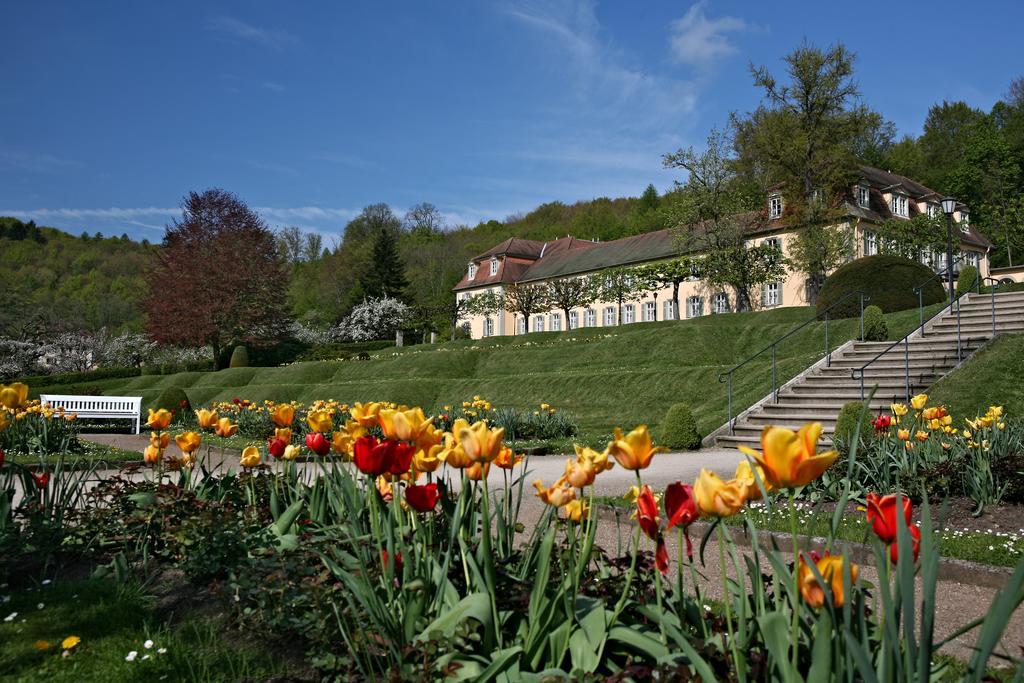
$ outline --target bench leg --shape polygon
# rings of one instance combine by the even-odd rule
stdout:
[[[140,418],[136,416],[135,421],[135,429],[134,434],[138,435],[139,433],[140,435]]]

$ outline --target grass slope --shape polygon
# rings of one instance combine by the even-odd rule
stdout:
[[[991,404],[1002,404],[1009,415],[1017,417],[1024,413],[1024,334],[1002,335],[955,371],[946,376],[934,385],[930,392],[934,402],[946,404],[954,416],[973,416],[984,413]]]
[[[370,361],[310,362],[275,368],[237,368],[215,372],[136,377],[89,382],[89,388],[111,395],[142,395],[146,402],[155,399],[163,388],[173,385],[183,387],[194,405],[237,398],[309,401],[326,397],[346,401],[386,400],[435,408],[481,394],[499,407],[508,406],[524,409],[545,401],[576,415],[585,434],[606,435],[615,425],[658,424],[671,404],[684,400],[691,404],[703,434],[725,422],[727,403],[726,384],[719,383],[717,375],[814,315],[811,308],[789,308],[770,311],[727,314],[685,320],[495,338],[389,350],[371,354]],[[822,354],[824,323],[815,322],[778,347],[778,382],[791,378]],[[770,351],[753,361],[735,376],[733,405],[737,410],[764,396],[770,389]],[[830,342],[833,348],[859,331],[855,318],[830,323]],[[917,321],[916,309],[886,316],[893,336],[905,334]],[[74,387],[62,386],[60,391],[74,394]],[[33,387],[34,393],[46,391],[46,387]]]

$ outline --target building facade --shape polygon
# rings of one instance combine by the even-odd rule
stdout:
[[[503,297],[505,288],[515,283],[544,283],[563,278],[590,277],[612,267],[640,266],[681,257],[680,241],[672,230],[662,230],[605,242],[594,242],[569,236],[548,242],[510,238],[470,260],[465,275],[454,288],[455,296],[465,298],[488,293]],[[846,198],[843,216],[832,228],[853,231],[855,258],[880,253],[879,226],[888,219],[911,219],[920,214],[941,215],[941,195],[911,179],[870,167],[860,167],[860,177]],[[554,309],[527,319],[506,309],[490,315],[470,314],[462,321],[473,338],[598,327],[677,319],[671,285],[624,302],[620,310],[617,302],[601,301],[569,311],[567,320],[565,311]],[[679,284],[679,320],[735,311],[732,292],[712,289],[703,280],[693,278]],[[758,222],[762,227],[749,232],[746,241],[750,247],[771,243],[787,255],[798,232],[786,223],[783,195],[772,192],[766,199],[767,220]],[[984,278],[989,275],[988,252],[992,244],[971,226],[968,208],[959,203],[954,214],[961,261],[976,266]],[[782,280],[763,285],[758,308],[808,305],[806,275],[790,271]],[[946,253],[921,253],[921,260],[937,271],[945,268]]]

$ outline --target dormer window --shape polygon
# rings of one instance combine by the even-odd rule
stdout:
[[[960,211],[960,225],[961,231],[965,234],[969,232],[970,228],[969,221],[969,214],[965,211]]]
[[[768,206],[769,210],[769,219],[775,219],[781,217],[783,209],[783,199],[781,194],[775,193],[769,196]]]
[[[865,208],[869,208],[870,204],[870,193],[869,186],[865,184],[859,184],[856,189],[857,202],[860,207]]]
[[[468,279],[472,280],[475,278],[477,271],[477,265],[471,261],[468,266]]]
[[[890,204],[892,213],[897,216],[904,217],[908,217],[908,201],[907,196],[893,192]]]
[[[495,257],[490,258],[490,276],[497,276],[499,260]]]

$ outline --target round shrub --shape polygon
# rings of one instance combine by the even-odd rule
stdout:
[[[150,407],[155,410],[164,409],[172,411],[177,415],[184,411],[188,411],[192,408],[187,395],[181,387],[171,386],[164,389]]]
[[[974,265],[965,265],[960,270],[956,286],[956,293],[958,296],[972,290],[976,287],[979,276],[979,271]]]
[[[933,270],[918,262],[897,256],[885,255],[876,255],[855,260],[839,268],[826,279],[818,296],[816,305],[819,315],[850,292],[863,291],[868,296],[871,304],[877,306],[886,313],[914,308],[918,305],[918,295],[913,289],[934,275]],[[830,318],[846,318],[859,316],[859,298],[852,296],[829,312]],[[941,302],[944,298],[942,283],[938,278],[929,282],[922,292],[924,305]]]
[[[860,401],[852,401],[844,404],[838,415],[834,434],[834,438],[847,444],[851,443],[858,424],[860,420],[860,439],[868,439],[873,434],[872,416],[870,411],[865,410],[865,403]]]
[[[866,341],[884,341],[888,340],[888,329],[886,320],[881,309],[873,304],[865,308],[864,313],[864,336]]]
[[[229,365],[230,368],[249,367],[249,357],[247,349],[244,345],[237,345],[232,352]]]
[[[660,429],[660,444],[673,449],[691,450],[698,449],[701,444],[701,437],[697,429],[697,425],[690,406],[685,403],[676,403],[669,408]]]

